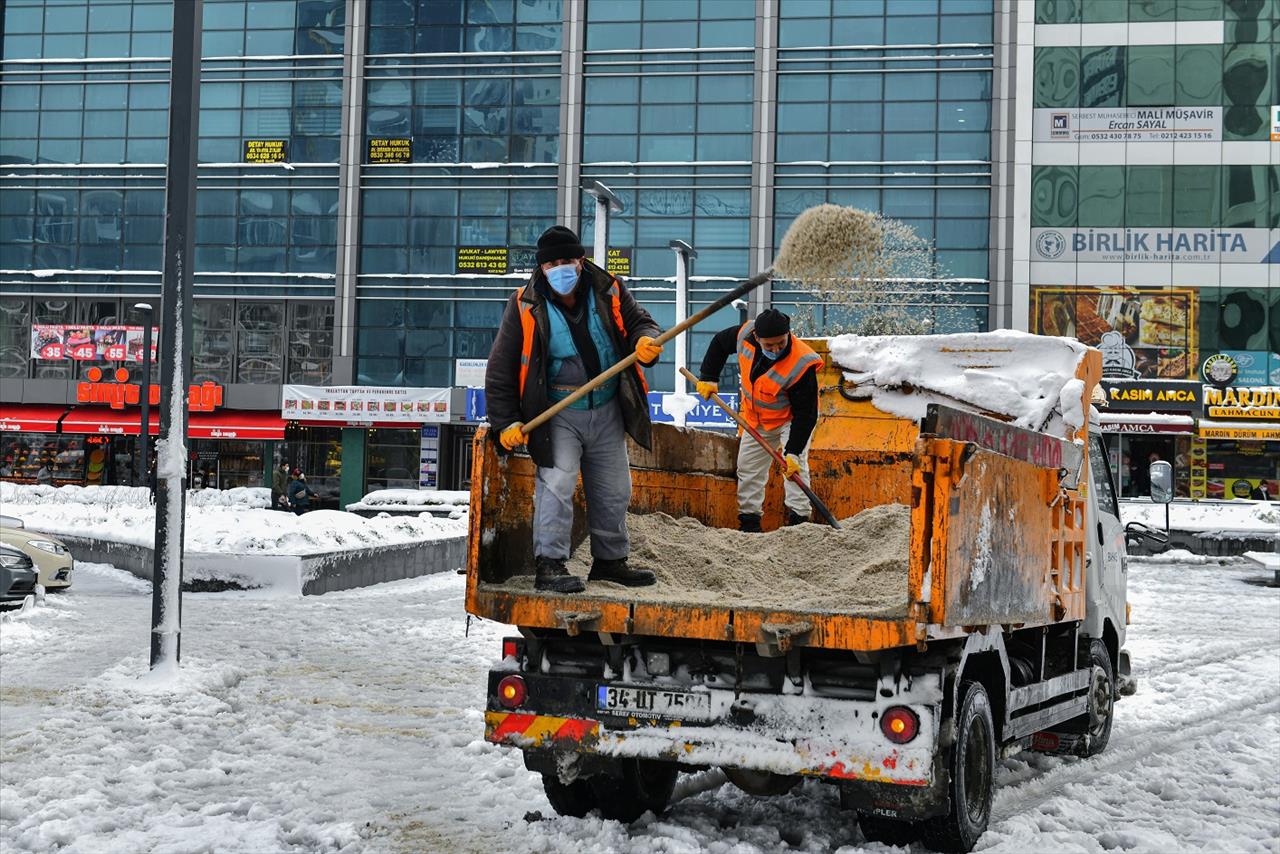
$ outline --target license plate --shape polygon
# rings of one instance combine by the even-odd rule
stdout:
[[[618,715],[681,720],[705,721],[710,719],[710,694],[606,685],[599,685],[597,691],[597,710]]]

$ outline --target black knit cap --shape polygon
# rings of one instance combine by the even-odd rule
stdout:
[[[754,332],[758,338],[770,338],[790,333],[790,316],[771,308],[762,312],[756,319],[754,326]]]
[[[584,257],[586,253],[577,234],[567,227],[557,225],[549,228],[538,238],[537,245],[536,261],[540,264],[561,259],[574,259]]]

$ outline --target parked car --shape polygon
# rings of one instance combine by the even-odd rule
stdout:
[[[27,531],[22,520],[8,516],[0,516],[0,543],[18,550],[28,556],[35,566],[38,573],[38,583],[50,591],[60,591],[70,586],[74,560],[68,548],[56,538],[46,534]]]
[[[0,609],[20,607],[27,596],[35,592],[37,580],[37,572],[31,558],[18,549],[0,543]]]

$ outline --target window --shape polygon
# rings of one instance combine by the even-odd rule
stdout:
[[[1119,511],[1107,455],[1100,435],[1095,434],[1090,437],[1089,448],[1089,458],[1091,478],[1097,497],[1097,503],[1099,511],[1109,513],[1119,520]]]

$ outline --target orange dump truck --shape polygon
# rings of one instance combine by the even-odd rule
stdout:
[[[969,850],[987,827],[997,759],[1022,747],[1090,755],[1106,747],[1114,700],[1132,684],[1123,644],[1126,618],[1124,540],[1104,453],[1093,425],[1070,426],[1058,436],[1001,421],[1000,412],[900,383],[869,392],[829,359],[820,374],[820,415],[810,451],[814,488],[841,520],[885,503],[909,507],[910,528],[900,577],[900,609],[859,614],[859,608],[790,610],[746,601],[676,600],[643,589],[559,595],[534,591],[530,530],[534,469],[527,456],[500,457],[482,434],[475,443],[466,608],[470,614],[519,627],[488,676],[486,739],[523,750],[527,767],[541,773],[551,805],[561,814],[583,815],[593,809],[623,821],[666,807],[678,773],[719,766],[738,787],[759,795],[784,793],[806,776],[835,784],[868,838],[898,843],[918,837],[939,850]],[[692,517],[711,527],[736,527],[734,436],[656,424],[652,451],[632,447],[633,513]],[[931,335],[933,356],[969,379],[1019,362],[1016,339]],[[1101,369],[1100,353],[1075,344],[1062,406],[1085,414]],[[782,523],[781,489],[775,477],[765,500],[765,531]],[[926,403],[919,419],[887,411],[881,393]],[[574,530],[574,547],[587,535],[580,511]],[[830,572],[840,573],[841,554],[831,555]]]

